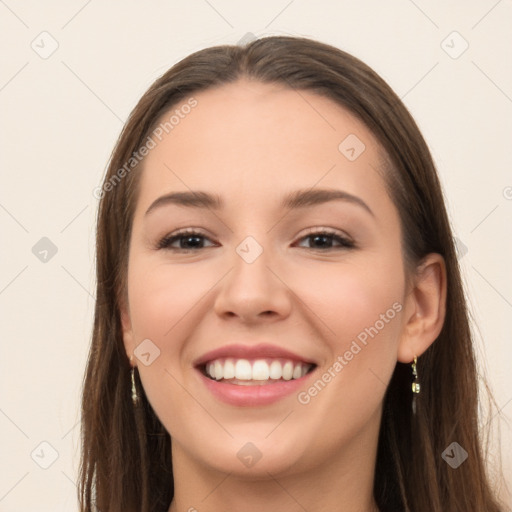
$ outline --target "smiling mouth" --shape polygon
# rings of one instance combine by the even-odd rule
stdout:
[[[204,376],[215,381],[238,385],[252,386],[259,385],[266,385],[280,382],[300,379],[310,373],[316,368],[315,364],[293,361],[289,359],[277,358],[263,358],[255,359],[231,358],[220,358],[208,362],[198,367]]]

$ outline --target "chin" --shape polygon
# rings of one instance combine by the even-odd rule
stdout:
[[[285,438],[276,434],[272,440],[273,433],[265,439],[268,434],[268,429],[265,434],[238,436],[232,439],[220,441],[204,446],[203,450],[197,456],[202,464],[222,473],[230,473],[239,477],[257,479],[268,479],[269,475],[285,474],[292,474],[300,471],[306,464],[302,447],[308,443],[298,441],[302,438],[287,434]],[[251,429],[251,434],[255,434],[255,429]],[[204,453],[208,453],[208,458],[204,457]]]

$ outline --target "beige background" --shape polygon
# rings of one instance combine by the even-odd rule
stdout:
[[[365,1],[261,1],[207,0],[153,2],[47,1],[0,1],[0,37],[1,41],[0,98],[2,132],[0,210],[2,241],[0,276],[1,340],[0,375],[0,427],[2,447],[0,461],[0,511],[77,511],[75,482],[78,459],[80,387],[90,338],[94,300],[94,225],[97,203],[92,192],[100,183],[111,151],[125,119],[147,87],[170,66],[193,51],[215,44],[237,42],[249,32],[259,36],[281,34],[313,37],[355,54],[375,69],[403,99],[417,121],[433,152],[445,190],[454,230],[461,243],[461,261],[480,342],[478,355],[504,419],[494,421],[501,429],[504,473],[512,488],[512,379],[510,373],[512,350],[510,319],[512,315],[512,171],[512,0],[481,0],[448,2],[419,0]],[[47,237],[58,251],[54,254],[42,238]]]

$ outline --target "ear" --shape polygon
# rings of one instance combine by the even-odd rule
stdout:
[[[417,268],[412,280],[411,287],[405,301],[404,323],[398,349],[398,361],[405,363],[413,362],[414,356],[419,357],[437,338],[443,326],[446,312],[446,298],[447,288],[445,263],[443,257],[436,253],[431,253],[425,257]]]
[[[120,301],[120,315],[122,328],[123,340],[128,359],[133,355],[135,348],[134,338],[131,321],[128,301],[125,293]]]

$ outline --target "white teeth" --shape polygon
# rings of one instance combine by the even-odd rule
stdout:
[[[217,360],[214,364],[214,376],[216,380],[219,380],[223,378],[223,368],[221,362]]]
[[[208,362],[205,366],[206,373],[213,379],[217,380],[226,379],[235,379],[241,381],[259,381],[278,380],[282,379],[288,381],[294,379],[298,379],[306,375],[310,369],[312,365],[305,363],[295,363],[289,360],[277,359],[259,359],[252,362],[246,359],[239,359],[227,358]]]
[[[250,362],[248,360],[240,359],[236,362],[235,369],[235,378],[239,380],[252,380],[252,370]]]
[[[275,380],[283,378],[282,377],[282,366],[280,362],[274,360],[270,365],[269,374],[270,378]]]
[[[252,370],[252,380],[269,380],[269,366],[266,361],[262,360],[258,360],[253,363]]]
[[[235,368],[234,361],[231,359],[227,359],[224,364],[223,377],[223,378],[227,379],[231,379],[235,377]]]
[[[282,378],[285,380],[291,380],[293,376],[293,365],[294,364],[289,361],[287,361],[283,367],[282,372]]]

